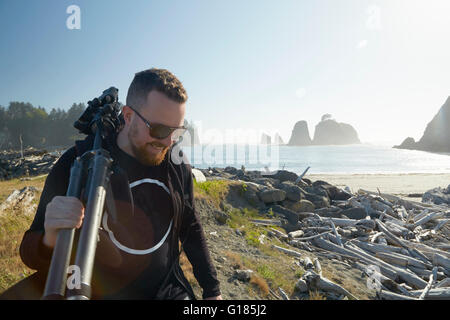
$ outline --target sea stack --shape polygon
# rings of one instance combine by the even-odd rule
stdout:
[[[298,121],[295,125],[288,143],[289,146],[306,146],[311,145],[312,141],[309,134],[308,125],[306,121],[302,120],[303,121]]]
[[[420,150],[432,152],[441,152],[450,153],[450,97],[448,97],[446,101],[434,118],[429,122],[421,139],[416,143],[413,138],[407,138],[400,146],[394,146],[394,148]]]
[[[314,136],[312,144],[317,145],[336,145],[357,144],[361,143],[359,139],[356,131],[351,125],[344,123],[340,123],[333,119],[332,120],[330,115],[324,115],[321,122],[316,125],[315,130]]]

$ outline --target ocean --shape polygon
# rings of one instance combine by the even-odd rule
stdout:
[[[198,145],[181,147],[193,167],[199,168],[218,167],[223,168],[229,166],[239,168],[243,165],[248,170],[272,171],[282,169],[291,171],[300,174],[309,166],[308,174],[381,174],[404,173],[450,173],[450,154],[439,154],[421,151],[396,149],[385,146],[377,146],[365,144],[338,146],[304,146],[300,147],[267,145],[229,145]]]

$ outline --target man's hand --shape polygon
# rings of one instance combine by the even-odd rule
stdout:
[[[84,207],[80,200],[75,197],[59,196],[55,196],[48,204],[46,208],[44,225],[45,233],[43,239],[43,243],[47,246],[51,248],[55,246],[57,234],[59,230],[65,228],[69,229],[74,228],[80,228],[84,217]]]
[[[223,300],[221,295],[214,297],[210,297],[203,299],[206,300]]]

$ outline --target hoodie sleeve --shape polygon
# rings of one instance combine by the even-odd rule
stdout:
[[[35,270],[47,272],[51,260],[53,249],[49,248],[43,244],[42,240],[45,232],[44,225],[46,206],[56,195],[65,195],[68,187],[71,165],[76,156],[75,146],[65,152],[54,165],[46,179],[35,216],[29,230],[25,231],[20,247],[20,256],[25,265]]]
[[[220,295],[219,282],[217,278],[217,273],[211,260],[204,233],[197,213],[195,209],[193,187],[193,181],[191,167],[187,164],[186,171],[185,181],[189,190],[184,211],[180,232],[181,239],[184,240],[183,248],[189,260],[192,265],[194,274],[196,278],[203,290],[203,298],[214,297]]]

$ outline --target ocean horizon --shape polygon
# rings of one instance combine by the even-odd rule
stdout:
[[[450,155],[414,150],[395,149],[391,147],[366,144],[318,146],[298,146],[251,144],[201,144],[181,147],[191,165],[196,168],[205,169],[212,167],[224,168],[228,166],[239,168],[243,165],[247,170],[274,171],[283,169],[300,174],[309,166],[308,174],[399,174],[422,173],[450,173]]]

